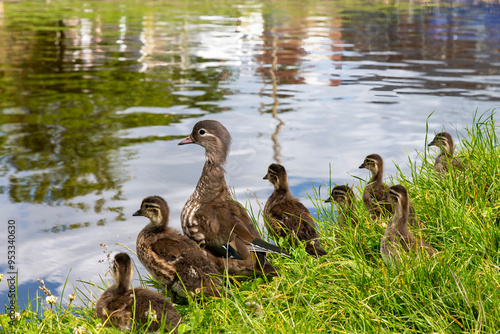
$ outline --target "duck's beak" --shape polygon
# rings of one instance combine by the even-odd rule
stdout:
[[[268,174],[266,174],[263,178],[263,180],[268,180]]]
[[[360,169],[365,168],[365,166],[364,161],[359,167]]]
[[[134,214],[133,212],[133,216],[143,216],[143,214],[140,208],[139,210],[137,210]]]
[[[433,146],[435,145],[434,140],[428,144],[428,147]]]
[[[184,139],[180,142],[177,144],[180,145],[191,144],[195,143],[190,134],[189,136]]]
[[[330,203],[332,201],[332,197],[329,197],[328,199],[323,202],[327,203]]]

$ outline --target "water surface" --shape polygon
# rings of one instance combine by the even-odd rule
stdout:
[[[355,176],[366,180],[368,171],[357,169],[367,154],[378,153],[385,159],[387,177],[396,173],[395,162],[406,170],[405,163],[425,148],[427,117],[430,135],[445,129],[457,138],[472,121],[475,111],[483,112],[500,104],[500,5],[473,1],[438,2],[326,1],[70,1],[0,1],[0,195],[5,226],[9,218],[16,220],[16,267],[19,271],[19,298],[36,294],[37,278],[42,278],[58,297],[67,278],[67,295],[80,280],[99,282],[109,268],[105,252],[124,250],[117,242],[135,250],[135,237],[147,220],[131,216],[145,196],[159,194],[170,204],[172,225],[178,227],[181,208],[194,189],[204,162],[201,146],[176,146],[200,119],[217,119],[232,133],[233,143],[227,166],[227,180],[239,200],[259,211],[255,198],[264,203],[273,187],[262,179],[270,163],[279,162],[286,166],[293,191],[314,211],[306,196],[312,194],[312,184],[321,188],[325,199],[330,182],[355,184]],[[0,273],[8,272],[6,246],[0,250]],[[0,283],[1,299],[6,300],[7,284]],[[6,227],[0,234],[1,240],[7,240]]]

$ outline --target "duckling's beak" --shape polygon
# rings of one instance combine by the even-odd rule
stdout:
[[[180,145],[191,144],[195,143],[190,134],[189,136],[184,139],[180,142],[177,144]]]
[[[266,174],[263,178],[263,180],[268,180],[268,174]]]
[[[323,202],[328,203],[332,202],[332,197],[330,197]]]
[[[428,147],[433,146],[437,145],[436,144],[434,141],[434,140],[428,144]]]
[[[364,161],[359,167],[360,169],[365,168],[365,166]]]
[[[143,216],[143,214],[140,208],[139,210],[137,210],[134,214],[133,212],[133,216]]]

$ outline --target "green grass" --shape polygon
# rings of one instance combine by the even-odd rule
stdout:
[[[319,213],[318,223],[322,226],[322,243],[329,254],[318,259],[308,256],[302,247],[293,251],[291,259],[270,255],[271,261],[280,271],[280,276],[273,279],[259,278],[238,282],[226,279],[233,295],[224,299],[188,300],[187,304],[177,306],[187,324],[179,331],[190,333],[401,333],[494,333],[500,331],[500,276],[499,272],[500,218],[500,148],[496,133],[498,126],[490,113],[475,118],[473,125],[465,130],[462,140],[456,143],[457,153],[470,165],[466,171],[453,171],[446,175],[438,176],[433,169],[433,159],[426,151],[421,152],[419,161],[409,161],[410,173],[393,175],[388,183],[399,183],[407,187],[414,206],[423,224],[423,228],[412,230],[440,252],[431,260],[407,259],[398,270],[385,267],[379,253],[380,241],[385,229],[377,223],[371,222],[362,202],[358,201],[356,207],[359,225],[356,229],[338,230],[335,220],[334,206],[323,202],[332,186],[314,188],[311,198]],[[82,326],[90,333],[114,333],[119,331],[98,326],[101,321],[93,318],[92,301],[82,288],[77,296],[88,306],[81,308],[73,307],[63,316],[65,308],[58,304],[51,309],[40,296],[22,312],[22,319],[7,327],[9,333],[73,333],[73,329]],[[2,314],[2,326],[7,325],[9,317]],[[357,193],[362,192],[362,182],[357,188]],[[252,211],[254,219],[260,214]]]

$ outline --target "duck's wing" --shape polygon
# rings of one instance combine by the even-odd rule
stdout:
[[[155,256],[170,260],[173,259],[178,258],[191,251],[194,249],[199,249],[201,250],[197,243],[192,240],[179,234],[168,238],[162,238],[157,240],[150,245],[151,249]]]
[[[322,255],[326,254],[319,244],[317,228],[316,224],[307,208],[298,200],[294,199],[286,203],[279,204],[269,207],[267,211],[268,221],[270,226],[277,234],[282,236],[289,235],[302,241],[309,242],[306,249],[311,255]],[[309,243],[314,240],[312,244]]]
[[[281,221],[284,215],[284,211],[282,210],[282,206],[267,202],[265,206],[263,214],[263,218],[264,218],[267,230],[274,236],[279,238],[280,237],[284,237],[290,234],[290,228],[286,221],[285,222]]]
[[[206,247],[208,249],[217,256],[227,256],[242,259],[247,259],[250,255],[250,251],[243,240],[253,240],[254,236],[240,217],[246,218],[238,208],[238,204],[233,204],[233,201],[220,201],[218,202],[212,202],[201,205],[195,215],[195,217],[199,224],[200,234],[203,234]],[[249,215],[245,211],[244,214]]]
[[[256,229],[247,211],[237,202],[233,200],[229,200],[216,203],[213,202],[208,204],[202,205],[196,214],[196,218],[199,222],[200,226],[204,229],[206,247],[213,253],[219,256],[227,256],[239,259],[247,259],[250,255],[250,251],[265,252],[274,252],[283,253],[280,248],[276,246],[263,241]]]
[[[207,251],[202,248],[192,240],[185,236],[179,235],[174,238],[167,237],[156,241],[151,246],[152,251],[150,255],[154,264],[155,276],[163,277],[163,281],[170,285],[169,288],[178,293],[184,294],[184,289],[190,292],[200,291],[204,294],[211,296],[218,297],[222,295],[220,288],[220,280],[216,277],[210,277],[210,275],[219,273],[217,266],[213,259],[207,255]]]

